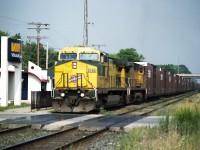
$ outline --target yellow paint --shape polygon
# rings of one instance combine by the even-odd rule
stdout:
[[[121,88],[125,88],[126,87],[125,78],[125,67],[122,67],[121,74],[120,72],[121,76],[120,74],[121,78]]]
[[[75,61],[71,61],[64,63],[60,65],[55,66],[55,77],[54,75],[55,81],[54,79],[55,84],[55,88],[58,89],[77,88],[81,87],[84,88],[89,88],[87,89],[96,88],[97,86],[97,72],[87,72],[89,68],[93,70],[97,70],[97,67],[86,63],[75,60]],[[77,69],[73,69],[72,66],[74,62],[78,63],[77,64]]]
[[[21,45],[18,43],[11,43],[11,52],[13,52],[20,53],[21,51]]]

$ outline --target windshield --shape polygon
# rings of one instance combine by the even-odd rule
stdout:
[[[96,53],[80,53],[80,60],[98,60],[98,54]]]
[[[60,56],[60,60],[75,60],[77,58],[77,54],[75,53],[61,53]]]

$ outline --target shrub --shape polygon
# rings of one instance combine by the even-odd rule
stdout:
[[[169,115],[166,115],[165,117],[160,120],[159,125],[161,131],[168,133],[169,132],[169,128],[170,122]]]
[[[182,135],[192,134],[196,134],[200,133],[199,128],[200,130],[200,112],[196,106],[193,108],[188,107],[182,108],[178,111],[175,113],[174,120],[175,125],[178,132],[179,133]]]

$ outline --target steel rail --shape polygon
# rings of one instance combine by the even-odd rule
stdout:
[[[14,128],[6,129],[0,131],[0,136],[3,136],[1,135],[9,133],[14,132],[20,130],[27,129],[25,128],[29,128],[32,126],[30,125],[27,125],[18,127]]]

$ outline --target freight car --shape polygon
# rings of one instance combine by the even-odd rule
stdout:
[[[142,101],[146,96],[145,79],[144,72],[145,74],[144,66],[138,64],[133,62],[126,62],[122,60],[111,58],[109,58],[107,54],[93,48],[85,47],[69,47],[59,51],[58,57],[59,57],[58,62],[54,68],[54,88],[52,92],[52,103],[53,107],[56,111],[63,112],[87,112],[95,109],[99,109],[102,105],[104,108],[112,106],[116,106],[133,103],[135,101]]]
[[[134,62],[141,65],[145,67],[145,74],[144,74],[146,77],[146,86],[145,84],[146,90],[146,95],[147,99],[152,98],[164,96],[169,96],[186,92],[193,91],[197,89],[198,89],[198,84],[194,82],[190,79],[186,79],[182,77],[172,73],[166,70],[162,69],[158,66],[145,62]]]
[[[104,108],[129,104],[139,101],[141,102],[152,98],[177,94],[194,90],[199,86],[189,79],[184,79],[181,77],[152,64],[145,62],[127,62],[119,59],[109,58],[107,53],[102,52],[96,49],[88,47],[69,47],[63,49],[58,52],[58,62],[54,68],[54,88],[51,95],[52,99],[52,105],[55,110],[59,112],[88,112],[95,109],[99,109],[102,105]]]

